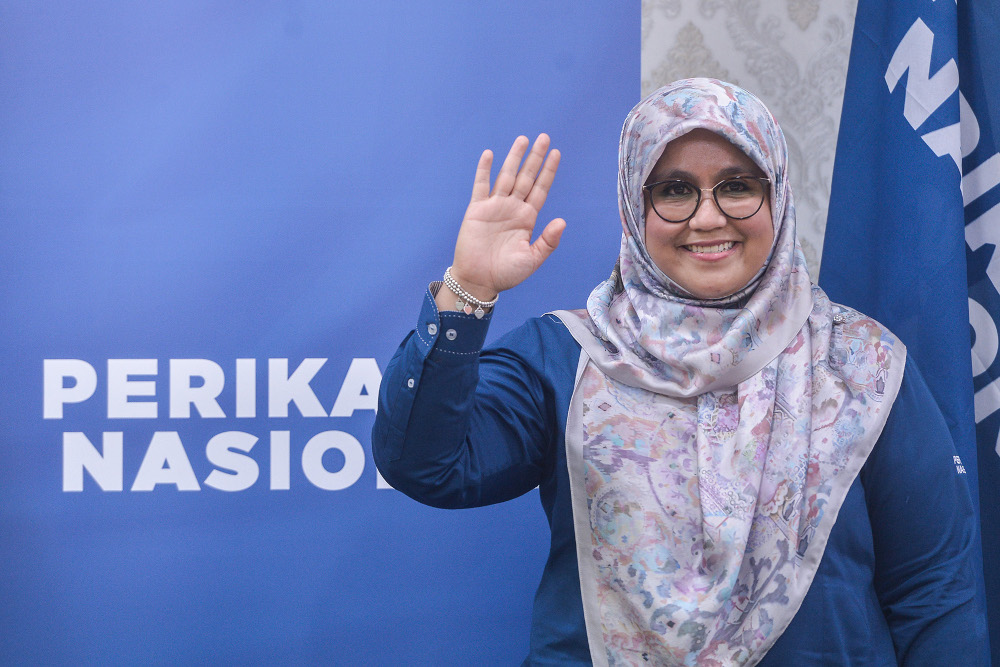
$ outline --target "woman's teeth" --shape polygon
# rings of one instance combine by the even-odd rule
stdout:
[[[686,246],[687,250],[697,253],[712,253],[723,252],[732,248],[736,243],[732,241],[728,241],[714,245],[690,245]]]

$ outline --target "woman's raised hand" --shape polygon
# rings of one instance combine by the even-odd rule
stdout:
[[[465,214],[457,240],[451,274],[462,288],[483,301],[491,300],[500,292],[518,285],[533,273],[557,246],[566,223],[563,219],[557,218],[548,223],[536,241],[532,244],[531,239],[539,211],[544,203],[558,167],[561,153],[557,150],[548,151],[550,140],[546,134],[540,134],[521,166],[529,142],[526,136],[519,136],[514,142],[501,168],[491,191],[489,182],[493,155],[488,149],[480,157],[473,186],[471,200]]]

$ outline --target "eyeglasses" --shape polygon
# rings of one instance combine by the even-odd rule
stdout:
[[[653,209],[659,217],[668,222],[679,223],[687,221],[695,215],[701,202],[702,191],[710,190],[718,208],[728,218],[739,220],[751,217],[757,213],[762,206],[770,179],[763,177],[742,176],[723,180],[711,188],[697,188],[692,184],[682,180],[667,180],[644,185],[642,189],[648,193]]]

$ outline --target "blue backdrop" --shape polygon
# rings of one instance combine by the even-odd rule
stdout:
[[[380,484],[370,457],[369,434],[379,373],[415,319],[423,290],[448,265],[478,156],[486,146],[502,154],[516,135],[549,131],[564,160],[542,217],[568,219],[563,245],[535,277],[500,301],[492,337],[545,310],[581,306],[589,289],[611,271],[620,234],[615,192],[617,139],[622,120],[639,95],[639,3],[454,3],[425,1],[376,3],[264,2],[79,3],[0,3],[0,359],[3,381],[0,432],[0,662],[63,664],[293,663],[378,664],[512,664],[526,655],[531,600],[547,550],[547,529],[535,494],[498,507],[452,513],[422,507]]]

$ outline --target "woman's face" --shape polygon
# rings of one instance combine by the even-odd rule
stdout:
[[[687,181],[697,188],[704,188],[696,215],[683,223],[666,222],[652,209],[648,192],[645,196],[645,244],[650,257],[665,274],[696,298],[709,299],[729,296],[744,287],[764,264],[770,251],[774,235],[767,187],[763,204],[754,216],[740,220],[729,218],[720,211],[709,189],[724,179],[739,176],[766,176],[753,161],[723,137],[705,129],[696,129],[668,143],[646,183],[675,179]]]

